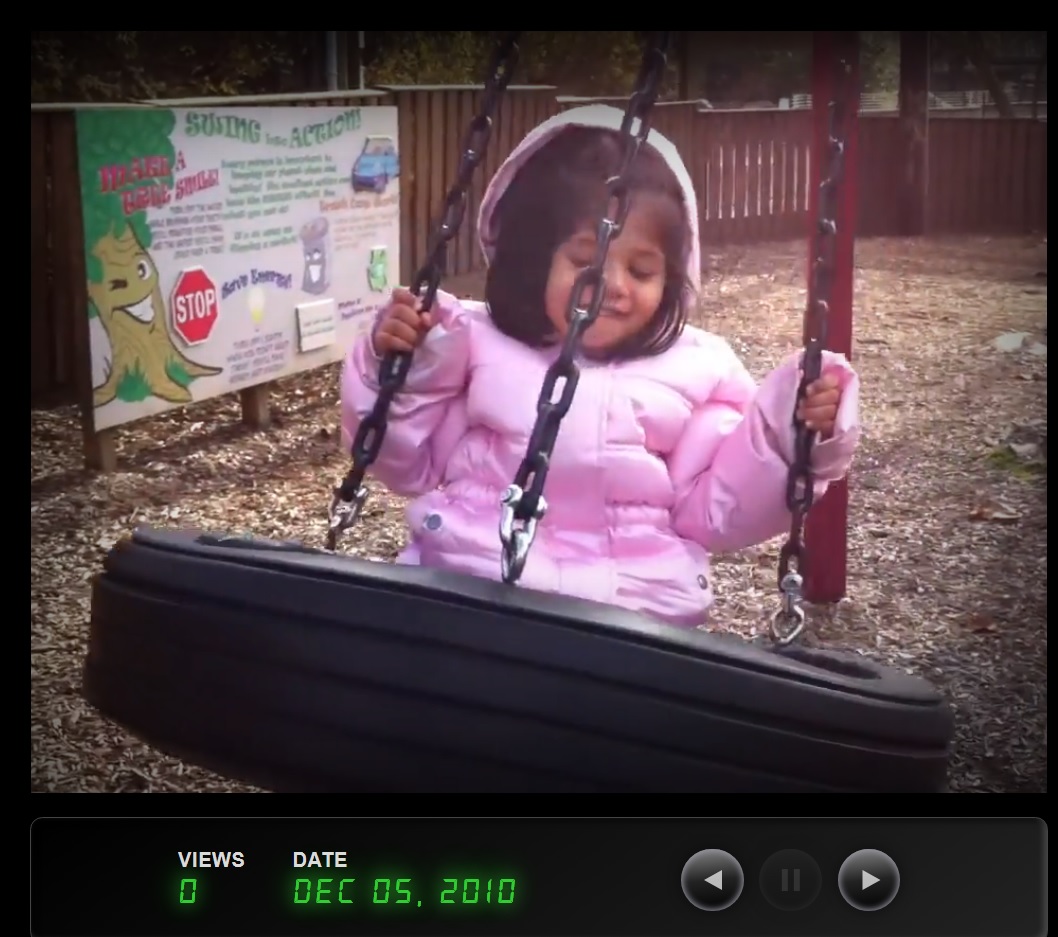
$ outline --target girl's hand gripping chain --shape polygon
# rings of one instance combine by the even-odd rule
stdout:
[[[422,341],[432,324],[430,313],[420,313],[422,304],[409,289],[397,288],[393,293],[389,307],[381,317],[375,329],[373,339],[374,350],[379,357],[383,357],[389,352],[412,353]]]
[[[821,439],[828,439],[832,434],[842,394],[839,378],[833,373],[825,373],[819,379],[808,386],[804,399],[797,410],[797,418],[804,422],[807,428],[819,433]]]

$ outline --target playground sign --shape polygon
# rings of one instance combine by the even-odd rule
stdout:
[[[95,429],[100,430],[340,360],[357,334],[367,326],[399,275],[399,158],[396,107],[259,107],[198,109],[124,108],[79,111],[77,130],[87,282]]]

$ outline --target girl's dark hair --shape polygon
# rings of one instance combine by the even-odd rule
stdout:
[[[606,180],[618,173],[622,156],[620,133],[603,128],[569,127],[559,132],[526,161],[498,202],[492,224],[497,235],[486,281],[486,300],[492,320],[500,331],[530,346],[542,347],[554,342],[554,328],[545,311],[545,291],[555,250],[586,224],[596,225],[606,206]],[[665,284],[659,308],[647,328],[604,353],[603,357],[611,359],[658,355],[673,345],[687,321],[683,294],[689,287],[684,260],[688,237],[683,192],[672,170],[654,148],[642,146],[632,168],[630,191],[667,195],[674,209],[671,222],[665,225],[662,245],[665,258]]]

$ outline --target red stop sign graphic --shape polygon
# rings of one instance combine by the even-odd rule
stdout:
[[[178,276],[171,295],[170,312],[173,331],[188,345],[201,344],[209,338],[219,316],[219,300],[217,288],[211,277],[201,268],[192,268],[181,272]]]

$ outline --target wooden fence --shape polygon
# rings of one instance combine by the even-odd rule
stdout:
[[[652,125],[676,144],[694,181],[703,243],[712,247],[806,236],[812,117],[811,110],[702,110],[697,102],[658,103]],[[929,122],[927,234],[1016,233],[1046,230],[1046,124],[1023,119],[961,117]],[[903,127],[896,115],[876,116],[867,112],[859,120],[858,236],[885,236],[899,233],[899,200],[892,195],[900,188],[906,153]],[[559,98],[563,108],[588,102],[586,98]],[[623,106],[624,98],[590,99]]]
[[[697,102],[659,103],[653,125],[678,146],[696,187],[703,242],[713,250],[722,245],[804,237],[807,231],[808,169],[811,111],[700,111]],[[40,402],[74,401],[83,351],[78,350],[76,322],[85,320],[84,265],[74,130],[75,105],[34,107],[31,112],[31,367],[33,399]],[[927,233],[1019,233],[1046,229],[1046,124],[1027,120],[953,118],[929,123]],[[414,86],[358,92],[161,102],[168,106],[239,105],[397,105],[401,151],[401,276],[406,283],[425,254],[427,235],[457,168],[463,132],[480,103],[481,88]],[[464,227],[448,255],[448,275],[466,274],[482,268],[474,222],[485,184],[520,138],[543,119],[584,99],[557,98],[553,87],[511,87],[495,125],[488,155],[471,188]],[[903,129],[897,117],[864,115],[860,121],[858,235],[888,236],[898,232],[896,193],[905,163]]]

